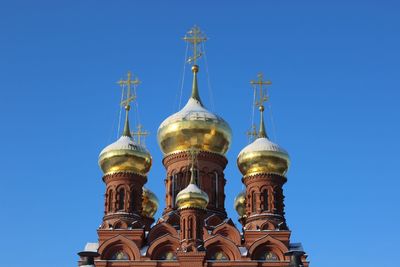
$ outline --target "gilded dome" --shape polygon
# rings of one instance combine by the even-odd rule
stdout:
[[[196,184],[192,183],[190,183],[186,188],[180,191],[177,195],[176,200],[176,204],[179,209],[190,208],[197,208],[204,209],[207,207],[209,200],[207,193],[206,193],[199,188]]]
[[[154,193],[150,190],[144,187],[143,188],[143,195],[142,210],[142,214],[147,217],[152,218],[153,218],[158,208],[159,203],[158,199]]]
[[[264,107],[260,106],[260,129],[257,139],[247,146],[239,153],[237,163],[240,170],[244,177],[264,173],[273,173],[281,175],[285,175],[289,167],[290,163],[288,152],[268,139],[265,128],[263,115]]]
[[[241,218],[245,215],[246,209],[246,200],[245,191],[241,191],[235,198],[234,203],[234,208],[237,212],[240,218]]]
[[[204,209],[207,207],[209,200],[207,193],[200,189],[197,185],[195,181],[194,174],[194,168],[192,165],[191,170],[191,178],[188,186],[179,192],[176,197],[176,204],[179,209],[190,208],[195,208]]]
[[[152,163],[152,159],[150,153],[142,146],[135,143],[131,136],[122,135],[117,141],[103,149],[99,157],[99,164],[102,170],[106,174],[116,172],[127,171],[136,173],[145,176],[149,172]]]
[[[288,153],[284,149],[280,147],[276,144],[272,142],[266,137],[259,137],[252,143],[244,148],[239,154],[237,161],[238,166],[241,172],[244,176],[248,176],[256,174],[265,173],[276,173],[280,175],[285,175],[289,167],[290,162]]]
[[[164,120],[161,124],[158,130],[158,141],[162,151],[165,154],[192,149],[207,151],[221,154],[225,154],[229,148],[231,141],[231,130],[228,124],[222,118],[206,109],[203,105],[198,94],[197,81],[197,74],[198,68],[195,64],[192,69],[194,74],[192,92],[191,96],[183,109]]]

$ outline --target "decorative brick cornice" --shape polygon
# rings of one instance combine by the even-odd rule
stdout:
[[[141,183],[142,181],[144,185],[147,181],[147,176],[144,176],[137,173],[124,171],[125,172],[117,172],[105,174],[102,179],[103,179],[103,182],[107,183],[111,181],[119,180],[132,179],[141,180]]]
[[[214,162],[221,166],[223,168],[225,168],[228,162],[225,156],[216,153],[205,151],[199,151],[199,153],[197,156],[197,160],[202,160]],[[177,152],[171,153],[165,156],[162,162],[164,166],[168,166],[172,164],[183,160],[187,160],[190,159],[190,155],[189,151],[181,151]]]
[[[254,182],[256,182],[264,180],[268,180],[278,184],[283,185],[285,182],[286,184],[287,179],[286,177],[278,174],[272,173],[264,173],[260,174],[256,174],[242,177],[242,181],[246,186],[251,183]]]

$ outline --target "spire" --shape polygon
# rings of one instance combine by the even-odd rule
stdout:
[[[193,65],[192,68],[193,76],[193,80],[192,89],[191,98],[195,99],[196,100],[202,105],[202,103],[199,94],[197,78],[197,75],[199,68],[197,65]]]
[[[124,106],[126,113],[125,118],[124,129],[122,135],[123,136],[132,137],[130,130],[129,124],[129,120],[130,102],[134,101],[136,98],[136,87],[140,82],[137,77],[135,80],[131,80],[132,76],[132,75],[130,71],[128,71],[126,80],[121,79],[121,80],[117,82],[121,87],[123,90],[123,94],[126,86],[126,93],[124,97],[123,95],[123,101],[121,101],[121,106]],[[132,94],[132,84],[134,89]]]
[[[270,81],[266,81],[263,79],[263,75],[264,74],[260,73],[257,75],[258,79],[259,80],[254,80],[250,81],[250,84],[252,84],[255,91],[256,90],[258,85],[259,89],[259,100],[254,104],[259,107],[260,115],[260,127],[258,135],[259,138],[268,138],[265,127],[264,118],[264,110],[265,110],[264,106],[264,102],[268,101],[268,95],[264,87],[265,85],[265,87],[272,84]]]
[[[259,138],[268,138],[265,128],[264,121],[264,106],[262,105],[259,106],[260,114],[260,127],[258,135]]]
[[[200,102],[201,106],[202,104],[198,90],[197,75],[199,68],[197,64],[196,65],[197,60],[204,54],[201,51],[201,44],[207,40],[205,34],[201,31],[199,27],[195,25],[195,26],[190,29],[187,33],[183,39],[185,42],[190,43],[193,49],[193,54],[192,56],[188,58],[187,63],[192,64],[193,80],[192,91],[191,98],[192,98]]]
[[[130,105],[126,105],[128,106],[125,106],[126,116],[125,114],[125,119],[124,128],[122,136],[132,137],[130,132],[129,121],[129,115]]]

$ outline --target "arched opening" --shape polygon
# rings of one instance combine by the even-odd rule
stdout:
[[[252,194],[252,212],[256,212],[256,207],[257,203],[256,196],[256,192],[253,191]]]
[[[266,189],[265,188],[262,192],[262,209],[263,211],[267,211],[269,210],[268,203],[268,190]]]
[[[210,255],[209,260],[221,261],[225,261],[229,260],[228,256],[221,250],[217,251],[214,252],[214,253]]]
[[[272,251],[270,247],[266,246],[259,249],[254,253],[253,258],[253,259],[263,261],[268,261],[270,262],[279,261],[279,258],[277,254],[273,251]]]
[[[118,210],[124,210],[125,202],[125,190],[124,188],[120,188],[120,190],[118,192]]]
[[[190,239],[194,238],[193,237],[193,219],[191,216],[188,220],[188,228],[187,232],[188,234],[187,238]]]
[[[129,260],[129,255],[125,252],[123,250],[119,250],[115,252],[114,252],[110,259],[111,260],[125,261]]]
[[[176,253],[172,250],[167,250],[165,251],[164,251],[155,257],[156,260],[167,260],[165,261],[171,260],[169,261],[173,260],[176,260],[177,258]]]
[[[132,211],[135,210],[135,199],[136,193],[134,189],[135,188],[132,188],[130,194],[130,208]]]
[[[175,206],[175,202],[177,193],[179,192],[179,188],[178,175],[179,174],[175,173],[172,176],[172,205],[173,209]]]
[[[216,172],[212,173],[211,182],[211,203],[213,203],[217,209],[219,206],[218,196],[219,190],[218,185],[219,179],[218,174],[219,173]]]
[[[113,192],[111,188],[108,192],[107,199],[107,210],[108,212],[112,212],[112,208],[113,204],[112,206],[113,200]]]

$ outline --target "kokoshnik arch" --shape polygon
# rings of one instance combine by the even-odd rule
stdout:
[[[237,229],[225,211],[225,194],[224,189],[226,182],[224,170],[228,162],[225,156],[231,142],[231,130],[229,124],[223,119],[205,108],[200,98],[197,78],[199,71],[197,60],[201,55],[202,42],[206,41],[205,35],[195,25],[183,39],[193,48],[193,55],[187,60],[192,66],[193,79],[191,95],[186,105],[178,112],[170,116],[162,122],[158,130],[158,141],[164,157],[162,162],[166,169],[165,188],[165,207],[160,218],[155,222],[154,216],[158,207],[157,197],[148,189],[144,187],[152,164],[152,157],[141,141],[141,137],[147,134],[139,125],[137,132],[130,133],[129,119],[130,103],[136,100],[136,88],[140,82],[137,78],[133,80],[130,71],[126,80],[119,81],[125,93],[122,103],[126,111],[124,129],[120,138],[101,151],[99,158],[99,164],[104,174],[102,179],[106,185],[104,215],[102,223],[98,230],[98,243],[87,243],[84,251],[78,253],[80,257],[79,266],[113,267],[134,266],[152,267],[159,266],[186,266],[190,267],[213,266],[259,266],[290,267],[309,266],[306,256],[300,243],[292,243],[290,239],[291,233],[285,221],[283,186],[287,182],[286,173],[290,163],[288,153],[278,145],[269,140],[264,123],[264,103],[268,98],[266,87],[271,84],[260,75],[257,80],[251,82],[257,93],[259,99],[256,104],[260,112],[260,120],[259,131],[249,132],[255,139],[239,153],[237,160],[245,190],[239,193],[234,202],[242,229]]]

